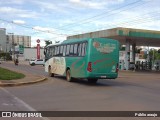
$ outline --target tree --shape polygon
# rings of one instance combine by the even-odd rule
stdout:
[[[159,55],[158,50],[154,49],[152,49],[149,51],[149,55],[153,61],[156,60],[160,60],[160,53]]]
[[[137,49],[139,48],[135,48],[135,53],[141,53],[139,52],[143,49],[141,48]]]
[[[52,41],[49,40],[45,40],[45,47],[49,46],[48,45],[52,44]]]

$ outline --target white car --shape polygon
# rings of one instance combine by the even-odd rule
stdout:
[[[31,59],[29,62],[29,63],[31,66],[38,65],[43,65],[44,67],[44,59]]]

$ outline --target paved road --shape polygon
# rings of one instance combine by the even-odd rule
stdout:
[[[53,78],[49,77],[49,80],[45,82],[31,85],[4,88],[0,88],[0,94],[2,99],[0,99],[0,110],[26,110],[49,111],[160,111],[160,97],[159,93],[160,89],[160,73],[155,73],[143,72],[139,73],[135,72],[120,72],[118,79],[114,80],[101,80],[95,85],[91,85],[85,80],[77,80],[74,82],[67,82],[64,77],[57,76]],[[2,65],[13,67],[11,68],[17,67],[22,70],[36,74],[47,75],[44,71],[44,66],[33,66],[23,65],[15,66],[11,64],[4,64]],[[85,120],[93,120],[98,118],[83,118]],[[51,119],[67,119],[65,118],[48,118]],[[113,118],[112,119],[118,120],[121,118]],[[151,118],[143,118],[148,120]],[[133,118],[129,118],[130,120],[135,119]],[[141,118],[136,118],[137,119],[141,120]],[[77,118],[76,118],[78,120],[82,118]],[[99,118],[102,119],[106,119],[106,118]],[[112,118],[107,118],[108,120]]]

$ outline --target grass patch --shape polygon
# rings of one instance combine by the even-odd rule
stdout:
[[[7,69],[3,68],[0,67],[0,80],[11,80],[24,78],[26,76],[24,74],[15,72]]]

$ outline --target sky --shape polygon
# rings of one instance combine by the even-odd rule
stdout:
[[[41,46],[45,46],[45,40],[51,40],[53,44],[57,41],[61,41],[65,40],[67,36],[90,32],[107,29],[118,27],[134,28],[143,29],[156,30],[160,31],[160,0],[0,0],[0,28],[6,28],[6,33],[13,33],[16,35],[26,35],[31,36],[31,45],[36,47],[36,40],[39,39],[41,40]]]

